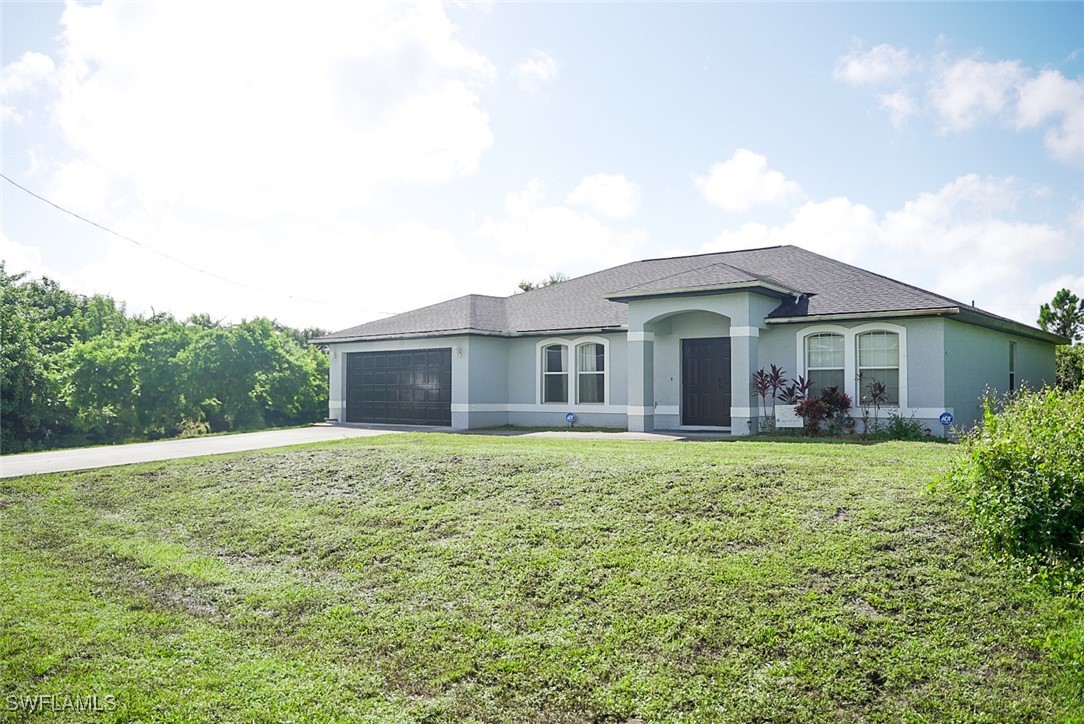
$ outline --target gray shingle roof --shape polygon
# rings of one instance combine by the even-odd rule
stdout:
[[[791,245],[766,248],[637,261],[506,298],[470,295],[335,332],[313,341],[327,342],[460,331],[508,334],[573,330],[620,328],[627,324],[628,304],[614,300],[629,296],[687,292],[731,285],[762,285],[797,292],[802,296],[778,294],[784,299],[768,318],[782,318],[931,310],[966,306],[959,302]]]

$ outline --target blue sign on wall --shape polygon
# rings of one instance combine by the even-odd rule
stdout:
[[[939,417],[939,421],[943,426],[947,426],[952,424],[954,420],[953,414],[945,410]]]
[[[570,412],[566,414],[566,422],[570,425],[574,424],[576,417],[574,413]]]

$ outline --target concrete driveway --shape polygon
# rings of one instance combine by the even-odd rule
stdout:
[[[397,433],[404,430],[389,428],[368,428],[323,423],[303,428],[275,430],[206,437],[21,454],[0,457],[0,477],[12,477],[24,475],[80,470],[120,465],[245,451],[350,438]]]

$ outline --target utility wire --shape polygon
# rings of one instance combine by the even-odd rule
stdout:
[[[324,305],[361,312],[391,316],[398,313],[382,311],[361,309],[323,300],[314,299],[262,288],[229,278],[212,271],[194,265],[118,232],[59,205],[23,186],[0,172],[0,178],[33,197],[63,212],[112,235],[190,269],[221,281],[254,291],[299,301]]]

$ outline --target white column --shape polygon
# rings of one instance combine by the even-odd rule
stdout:
[[[639,432],[645,432],[654,430],[654,368],[654,333],[637,330],[628,332],[628,430]]]
[[[753,385],[752,376],[758,368],[758,351],[759,331],[758,327],[742,326],[732,326],[730,331],[731,341],[731,386],[732,390],[731,435],[746,435],[757,431],[759,417],[757,409],[758,399]]]

